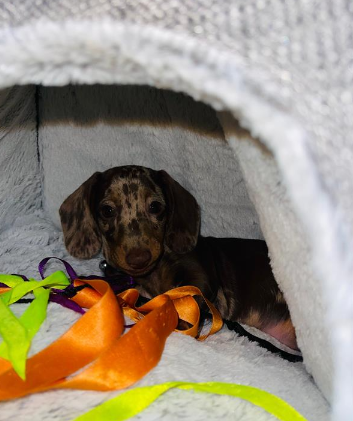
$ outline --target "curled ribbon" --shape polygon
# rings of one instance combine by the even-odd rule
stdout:
[[[67,332],[42,351],[25,361],[30,342],[45,318],[49,292],[44,286],[63,288],[70,283],[62,272],[57,272],[40,282],[30,280],[25,282],[20,277],[9,275],[0,275],[0,280],[7,286],[0,289],[0,316],[2,320],[0,331],[5,340],[0,346],[0,401],[16,398],[32,393],[57,388],[87,389],[105,391],[125,388],[136,382],[157,364],[163,351],[166,339],[177,326],[179,318],[186,321],[191,327],[179,332],[204,340],[222,327],[222,320],[218,312],[196,287],[180,287],[161,294],[140,307],[135,306],[140,295],[136,289],[129,289],[116,296],[107,282],[98,279],[74,280],[74,287],[85,287],[71,299],[78,305],[89,309]],[[262,390],[247,386],[214,382],[205,383],[171,382],[160,385],[130,390],[79,417],[74,421],[92,421],[96,419],[123,421],[139,413],[162,394],[173,388],[209,393],[224,394],[241,398],[261,407],[282,421],[305,421],[305,419],[283,400]],[[200,317],[199,307],[194,299],[195,295],[201,296],[205,301],[212,315],[212,326],[207,334],[198,337]],[[18,320],[7,306],[32,290],[35,296],[34,300]],[[137,323],[123,336],[124,324],[123,312]]]
[[[63,288],[70,283],[63,272],[59,271],[54,273],[39,283],[33,279],[24,281],[22,277],[14,275],[0,275],[0,280],[2,284],[7,286],[0,289],[0,334],[4,340],[0,345],[0,356],[11,364],[18,375],[24,380],[27,354],[32,340],[46,317],[46,312],[49,296],[49,290],[42,287],[49,286],[54,286],[57,288]],[[26,310],[21,317],[17,318],[12,312],[8,306],[17,301],[32,290],[35,298]],[[4,362],[2,366],[8,366]]]
[[[249,386],[218,382],[197,383],[189,382],[169,382],[161,384],[135,388],[107,401],[86,413],[78,417],[74,421],[93,421],[97,420],[112,421],[124,421],[138,414],[146,408],[163,394],[174,388],[185,390],[190,390],[201,393],[208,393],[231,396],[243,399],[263,409],[277,418],[282,421],[307,421],[304,417],[285,401],[274,395],[261,389]]]
[[[180,287],[162,294],[140,307],[135,306],[138,296],[138,291],[131,289],[119,294],[118,300],[107,282],[100,280],[75,280],[75,286],[86,284],[91,287],[79,291],[73,299],[76,303],[89,309],[67,332],[43,350],[27,360],[26,373],[26,381],[22,380],[6,360],[0,358],[0,400],[6,400],[20,397],[32,393],[55,388],[66,388],[100,390],[111,390],[122,389],[135,383],[157,364],[161,356],[166,339],[177,326],[179,317],[191,324],[191,328],[181,332],[196,337],[198,332],[198,325],[200,317],[199,308],[192,295],[203,295],[196,287]],[[222,327],[222,320],[216,309],[205,299],[213,316],[213,324],[208,334],[214,333]],[[123,336],[124,318],[120,304],[126,314],[139,322]],[[204,339],[209,335],[204,335],[198,339]],[[72,375],[79,370],[78,374]]]

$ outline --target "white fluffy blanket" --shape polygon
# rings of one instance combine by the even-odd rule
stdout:
[[[222,2],[218,0],[140,0],[133,2],[114,0],[0,0],[0,88],[8,88],[0,92],[0,271],[33,271],[33,265],[45,254],[65,255],[58,230],[36,212],[47,211],[53,216],[62,195],[75,183],[79,184],[93,168],[111,165],[110,161],[93,162],[85,152],[100,149],[99,134],[104,134],[111,144],[114,140],[125,141],[130,149],[123,147],[122,160],[133,151],[138,163],[162,165],[189,188],[196,186],[204,213],[204,232],[224,236],[240,232],[244,236],[261,235],[257,218],[251,207],[219,202],[217,196],[207,197],[208,185],[220,189],[228,182],[229,197],[239,198],[237,189],[231,189],[239,180],[239,173],[233,165],[212,168],[212,160],[229,155],[229,150],[203,147],[200,155],[211,169],[203,185],[202,166],[177,166],[168,152],[181,150],[187,158],[192,155],[187,145],[194,145],[191,135],[188,142],[164,142],[165,126],[160,132],[158,155],[153,155],[154,131],[139,130],[147,124],[133,124],[127,133],[121,124],[118,137],[116,124],[111,131],[99,121],[70,121],[76,127],[75,142],[70,142],[73,131],[67,123],[75,113],[75,95],[68,96],[63,120],[45,122],[40,96],[33,86],[19,87],[24,84],[67,85],[71,83],[92,84],[143,84],[187,93],[219,110],[228,111],[262,143],[254,145],[240,142],[233,132],[232,122],[224,122],[225,136],[240,158],[248,189],[260,219],[262,231],[269,245],[276,277],[286,296],[295,322],[306,366],[324,394],[333,404],[333,420],[351,421],[353,409],[353,307],[352,303],[353,243],[353,150],[352,146],[353,112],[351,57],[353,31],[352,10],[347,1],[266,2],[255,0]],[[314,387],[307,377],[304,386],[296,379],[288,387],[288,399],[298,399],[298,406],[319,405],[313,412],[313,419],[327,409],[320,396],[307,392],[306,387]],[[42,415],[36,416],[39,421],[47,418],[48,394],[4,405],[0,417],[14,417],[30,408],[30,402],[44,402]],[[56,159],[69,156],[67,147],[74,151],[80,128],[86,142],[77,142],[76,158],[84,165],[61,167]],[[266,384],[286,385],[289,375],[282,376],[276,366],[271,376],[266,373]],[[135,143],[143,131],[146,135],[145,154],[138,153]],[[236,209],[238,215],[250,215],[253,226],[232,216],[232,209]],[[63,174],[63,182],[56,185],[58,197],[49,176],[56,179]],[[100,109],[92,101],[84,102],[89,111]],[[152,116],[141,103],[141,116]],[[252,356],[247,343],[243,341],[247,358]],[[63,400],[58,413],[64,410],[69,400]],[[83,268],[92,273],[91,261]],[[160,110],[176,111],[164,104]],[[137,94],[129,103],[139,103]],[[90,404],[89,393],[87,398],[82,407]],[[176,413],[185,406],[176,404]],[[225,209],[229,215],[219,219]],[[259,370],[267,366],[262,360]],[[203,396],[204,402],[214,402]]]
[[[167,381],[221,381],[255,386],[268,391],[284,399],[311,421],[325,421],[329,419],[329,409],[328,405],[302,363],[290,363],[237,335],[225,327],[219,332],[202,343],[175,332],[169,337],[160,363],[136,385],[151,385]],[[47,220],[38,214],[33,216],[17,220],[14,226],[0,237],[0,241],[8,244],[7,250],[0,252],[3,272],[12,272],[14,267],[20,273],[38,277],[35,263],[40,261],[43,257],[53,255],[65,258],[82,274],[97,274],[99,258],[84,262],[77,261],[69,257],[62,244],[62,234]],[[262,410],[246,402],[235,398],[174,390],[163,396],[135,419],[152,420],[182,420],[202,421],[206,419],[218,420],[267,421],[275,419]],[[13,419],[20,421],[69,421],[98,404],[114,396],[120,392],[100,392],[59,390],[32,395],[16,400],[0,404],[0,421],[7,421]],[[34,341],[31,354],[41,349],[65,331],[79,316],[75,313],[51,302],[49,306],[48,317]],[[48,273],[63,268],[52,262],[48,267]],[[19,313],[24,305],[12,305],[13,310]]]
[[[95,86],[91,87],[40,88],[36,97],[38,116],[37,127],[33,110],[34,100],[25,100],[34,91],[30,88],[12,89],[5,93],[3,112],[9,122],[3,129],[2,155],[5,166],[12,157],[10,169],[2,179],[0,217],[5,221],[0,232],[0,254],[1,272],[37,276],[36,266],[42,258],[51,255],[68,259],[81,274],[97,274],[99,257],[85,262],[73,261],[64,249],[57,211],[63,199],[96,170],[103,170],[112,166],[132,163],[165,169],[196,196],[202,208],[203,234],[257,238],[262,236],[257,215],[249,199],[241,171],[213,110],[184,96],[148,88]],[[202,343],[175,333],[169,339],[161,362],[140,384],[154,384],[168,380],[209,381],[222,381],[253,385],[274,393],[290,403],[311,421],[328,419],[328,405],[303,364],[286,362],[224,328],[220,333]],[[312,358],[325,340],[322,322],[321,296],[315,298],[318,304],[313,310],[309,305],[302,308],[300,304],[306,300],[310,303],[311,294],[306,294],[305,287],[316,285],[307,261],[308,255],[296,230],[297,223],[292,214],[271,154],[257,147],[248,135],[242,138],[243,131],[232,130],[233,120],[223,120],[225,134],[242,159],[243,170],[249,182],[248,189],[258,207],[260,219],[268,238],[277,279],[285,291],[299,333],[298,338],[304,353],[304,360],[325,386],[331,374],[320,369],[327,359],[327,353],[320,353],[318,358]],[[269,415],[247,403],[232,398],[172,391],[146,411],[140,418],[203,420],[208,417],[215,419],[268,419]],[[54,391],[0,404],[0,416],[6,420],[16,417],[25,420],[35,416],[36,421],[69,420],[113,395],[109,393]],[[77,316],[71,312],[51,303],[49,317],[34,344],[33,352],[62,333]],[[11,97],[19,116],[5,106]],[[303,262],[301,266],[295,266],[299,260]]]

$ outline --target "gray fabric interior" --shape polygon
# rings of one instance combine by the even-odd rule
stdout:
[[[220,110],[228,111],[271,151],[269,171],[281,181],[279,185],[267,182],[261,171],[244,162],[243,167],[249,190],[258,209],[263,233],[271,248],[278,279],[296,316],[308,367],[320,388],[333,403],[333,421],[351,421],[353,410],[353,300],[353,212],[353,152],[352,143],[353,121],[352,70],[353,9],[349,0],[264,2],[259,0],[137,0],[133,2],[118,0],[0,0],[0,88],[10,88],[0,93],[0,113],[2,121],[9,121],[0,130],[0,264],[4,271],[33,269],[33,264],[43,252],[64,253],[60,231],[52,222],[61,196],[66,194],[66,187],[58,186],[58,171],[48,185],[58,187],[58,199],[49,187],[45,193],[46,159],[38,169],[34,119],[36,104],[33,89],[25,84],[64,86],[72,83],[91,84],[144,84],[186,93]],[[102,169],[106,164],[88,159],[84,165],[84,143],[73,154],[80,163],[76,172],[70,167],[70,179],[62,183],[71,187],[85,177],[89,165]],[[235,226],[234,232],[244,232],[243,226],[230,225],[227,215],[224,229],[212,219],[213,204],[206,201],[204,233],[216,232],[220,234]],[[288,199],[290,216],[296,225],[288,227],[286,216],[277,222],[264,192],[265,187],[283,212],[282,199]],[[176,166],[170,169],[189,188],[202,182]],[[230,138],[230,145],[243,156],[252,156],[252,148],[241,151]],[[43,120],[43,134],[46,128],[61,141],[60,128],[53,130]],[[311,256],[308,268],[299,257],[305,250]],[[328,327],[318,333],[318,343],[312,328],[323,324]],[[300,400],[306,405],[312,397],[303,390]],[[102,124],[106,144],[111,141],[106,124]],[[298,239],[292,248],[299,253],[290,254],[293,231]],[[70,140],[74,132],[60,127]],[[41,197],[46,198],[45,213],[41,211]],[[159,162],[170,164],[163,151]],[[89,140],[90,131],[85,123],[83,132]],[[234,181],[239,180],[235,168],[231,168]],[[95,140],[101,131],[91,127]],[[312,275],[305,290],[306,275],[312,271]],[[277,263],[283,246],[283,262]],[[77,128],[73,138],[80,139]],[[13,406],[26,407],[21,401]],[[53,142],[41,156],[50,151]],[[332,364],[326,354],[333,355]],[[63,141],[62,148],[71,148]],[[128,143],[131,153],[135,147]]]
[[[23,88],[15,87],[0,91],[0,207],[0,233],[11,226],[18,216],[30,213],[39,208],[41,203],[39,174],[37,150],[37,128],[35,94],[35,87],[30,86]]]
[[[221,126],[213,109],[184,95],[148,87],[95,85],[97,86],[72,86],[60,88],[41,88],[39,105],[40,115],[39,137],[43,170],[43,195],[44,209],[49,217],[59,228],[60,224],[58,210],[63,200],[96,171],[103,171],[112,167],[131,164],[141,165],[158,170],[164,169],[196,197],[202,210],[202,234],[224,237],[263,238],[256,212],[248,196],[239,166],[232,150],[225,139]]]
[[[64,247],[57,212],[62,200],[96,170],[103,170],[111,166],[132,163],[165,169],[194,194],[200,202],[203,212],[203,233],[207,235],[258,238],[262,236],[256,211],[250,201],[239,165],[233,151],[228,144],[214,110],[183,95],[144,87],[99,86],[87,87],[68,87],[60,88],[39,88],[39,129],[37,138],[35,112],[31,113],[31,131],[28,137],[31,153],[25,152],[34,182],[29,184],[29,195],[15,193],[12,199],[20,209],[17,213],[6,212],[12,217],[0,234],[0,260],[2,273],[21,273],[38,278],[37,265],[42,258],[51,255],[67,259],[79,273],[85,275],[97,273],[100,256],[88,261],[79,261],[70,257]],[[243,339],[239,339],[224,328],[221,334],[201,346],[197,342],[173,337],[167,347],[161,364],[142,380],[142,384],[153,384],[166,380],[186,378],[197,381],[221,380],[255,385],[272,391],[292,404],[311,420],[325,420],[329,416],[326,402],[302,364],[287,363]],[[35,414],[37,421],[57,420],[57,413],[61,420],[68,420],[107,398],[92,392],[61,392],[30,396],[21,400],[21,409],[13,402],[1,404],[1,412],[8,419],[15,417],[25,420],[28,413]],[[179,419],[203,420],[208,414],[204,399],[212,403],[214,419],[224,419],[225,415],[216,396],[192,398],[178,391],[172,400],[163,400],[156,404],[154,419]],[[37,350],[59,335],[75,318],[52,304],[48,321],[37,338]],[[18,169],[27,170],[22,160],[23,154],[14,151],[12,143],[2,143],[2,151],[17,162],[6,174],[7,181],[15,185]],[[256,417],[261,421],[269,419],[267,414],[259,413],[255,408],[238,404],[227,398],[222,401],[233,407],[240,419]],[[256,156],[240,154],[250,172],[253,164],[258,165]],[[294,295],[290,298],[300,324],[307,315],[298,311]],[[27,103],[22,101],[17,104],[25,121]],[[20,121],[16,128],[15,139],[20,139],[24,124]],[[24,97],[34,89],[24,87],[17,92]],[[309,356],[312,342],[303,340],[303,344]],[[48,268],[48,273],[62,267],[52,262]],[[186,412],[181,408],[189,403],[192,409]],[[7,195],[7,186],[3,185],[2,196]],[[280,285],[284,285],[283,276],[279,273]],[[5,137],[13,132],[12,125]],[[22,175],[20,186],[26,178]],[[266,230],[272,222],[266,222]],[[271,386],[267,382],[272,375]],[[268,189],[274,188],[270,181]],[[195,354],[198,362],[195,367]],[[181,349],[188,352],[180,354]]]

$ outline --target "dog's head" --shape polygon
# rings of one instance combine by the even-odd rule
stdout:
[[[102,173],[95,173],[64,201],[59,210],[67,250],[75,257],[84,259],[91,258],[103,248],[103,253],[109,264],[134,276],[140,276],[150,272],[166,249],[181,254],[191,251],[196,246],[200,224],[200,210],[194,197],[164,171],[159,171],[137,166],[124,166],[110,169]]]

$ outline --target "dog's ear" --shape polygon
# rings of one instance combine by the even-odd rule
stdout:
[[[96,172],[63,202],[59,210],[66,248],[72,256],[83,259],[87,259],[92,257],[100,251],[102,243],[98,228],[93,215],[93,199],[94,189],[97,185],[101,173]]]
[[[167,201],[168,211],[165,239],[165,243],[170,249],[176,253],[181,254],[191,251],[196,246],[200,228],[200,209],[195,198],[177,182],[164,171],[162,170],[157,172]]]

